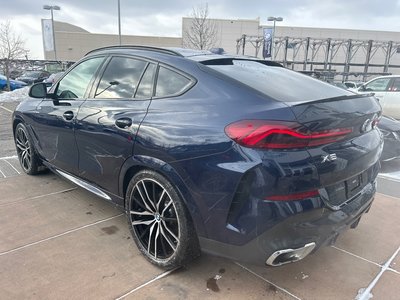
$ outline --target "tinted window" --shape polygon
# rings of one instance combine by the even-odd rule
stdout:
[[[183,92],[186,88],[190,86],[191,80],[185,77],[184,76],[164,67],[160,67],[157,80],[156,93],[156,97],[164,97],[178,94]]]
[[[395,78],[393,84],[390,89],[390,91],[398,91],[396,92],[400,91],[400,78]]]
[[[365,85],[365,90],[368,91],[385,91],[389,83],[391,78],[381,78],[379,79],[373,80],[373,81]]]
[[[102,56],[97,58],[94,58],[84,61],[78,65],[65,76],[60,82],[57,88],[56,95],[57,93],[58,98],[68,99],[79,98],[83,98],[89,83],[98,68],[103,60]]]
[[[153,82],[154,74],[156,69],[156,65],[152,64],[149,64],[140,82],[135,95],[135,98],[141,99],[145,98],[149,98],[152,96],[153,92]]]
[[[353,95],[353,93],[294,71],[289,70],[282,67],[268,66],[256,61],[238,60],[232,60],[231,64],[221,65],[209,65],[209,67],[218,71],[243,83],[279,101],[290,102],[300,102],[316,100],[336,97],[349,95]]]
[[[120,57],[113,57],[107,67],[98,86],[95,94],[95,98],[131,98],[134,96],[136,88],[143,72],[147,64],[147,62],[130,58]]]

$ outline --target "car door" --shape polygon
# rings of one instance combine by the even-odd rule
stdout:
[[[400,77],[394,77],[391,83],[385,96],[385,102],[384,100],[383,110],[384,114],[400,120]]]
[[[84,102],[86,94],[94,75],[104,60],[104,57],[96,57],[81,62],[72,69],[62,78],[60,82],[49,91],[49,98],[43,100],[37,107],[37,113],[33,121],[32,128],[37,139],[37,144],[36,148],[41,156],[47,161],[56,167],[63,170],[74,174],[78,174],[78,149],[76,144],[74,131],[76,116],[81,105]]]
[[[385,98],[389,84],[391,80],[391,77],[381,77],[376,79],[375,79],[368,82],[362,86],[358,89],[358,92],[363,94],[368,93],[374,93],[375,97],[379,100],[382,107],[384,106]]]
[[[120,170],[125,160],[132,156],[135,138],[141,122],[145,116],[153,93],[153,83],[157,64],[145,60],[127,56],[112,56],[107,61],[101,75],[95,83],[88,100],[83,103],[77,117],[76,137],[79,153],[79,176],[118,196],[118,178]]]

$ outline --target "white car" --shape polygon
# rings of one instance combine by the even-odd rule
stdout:
[[[379,100],[383,111],[383,115],[389,116],[400,120],[400,75],[392,75],[386,76],[377,77],[367,82],[354,91],[358,93],[374,93],[376,98]]]

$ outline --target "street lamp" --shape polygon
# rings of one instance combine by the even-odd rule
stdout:
[[[119,34],[119,45],[121,45],[122,44],[121,39],[121,21],[120,6],[120,0],[118,0],[118,28],[119,32],[118,30]]]
[[[43,5],[43,9],[48,10],[52,11],[51,12],[52,29],[53,37],[53,42],[54,52],[55,60],[57,61],[56,43],[55,38],[54,20],[53,15],[53,10],[60,10],[60,7],[56,5],[53,6],[49,5]]]
[[[282,17],[268,17],[267,21],[273,21],[273,31],[272,40],[271,55],[271,59],[274,60],[274,55],[273,57],[275,45],[274,40],[275,36],[276,22],[280,22],[284,20],[283,19]]]

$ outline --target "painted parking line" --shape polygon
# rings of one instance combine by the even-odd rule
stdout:
[[[76,190],[78,189],[78,187],[74,187],[72,188],[71,188],[63,190],[50,193],[36,196],[27,198],[22,198],[9,202],[4,203],[0,203],[0,207],[5,206],[16,204],[18,204],[22,202],[29,201],[42,198],[45,197],[54,195],[61,194]]]
[[[377,266],[381,268],[382,266],[381,264],[377,263],[362,257],[353,253],[340,248],[333,245],[331,247],[337,250],[352,256],[364,261],[372,264]]]
[[[12,156],[0,157],[0,160],[17,159],[18,157],[19,156],[16,155]]]
[[[13,113],[13,111],[1,105],[0,104],[0,108],[1,108],[11,113]]]
[[[21,172],[7,160],[3,160],[10,166],[11,166],[11,168],[17,172],[19,174],[21,174]]]
[[[20,166],[19,161],[17,156],[10,156],[8,157],[1,157],[0,160],[0,177],[5,178],[14,176],[21,175],[23,172]]]
[[[0,252],[0,256],[1,256],[15,252],[35,245],[48,241],[64,236],[77,231],[82,230],[86,228],[100,224],[119,217],[124,215],[124,213],[122,213],[117,215],[107,218],[91,223],[75,228],[53,236],[39,240],[35,242],[29,243],[25,245],[21,246],[2,252]]]
[[[129,295],[143,288],[148,285],[165,277],[169,275],[176,270],[180,268],[175,268],[171,270],[169,270],[167,271],[158,275],[152,279],[133,289],[115,299],[116,300],[120,300],[125,298]]]
[[[369,300],[369,299],[374,296],[371,293],[371,292],[374,287],[378,282],[381,277],[385,271],[387,271],[390,267],[390,265],[400,251],[400,245],[398,248],[385,264],[382,266],[381,270],[368,286],[368,287],[363,290],[362,293],[359,294],[356,299],[359,300]]]

